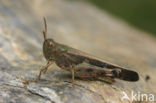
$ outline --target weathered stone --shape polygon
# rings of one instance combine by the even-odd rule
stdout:
[[[132,90],[136,93],[151,93],[156,94],[156,76],[155,78],[156,70],[156,39],[147,35],[147,33],[134,29],[122,21],[114,18],[105,12],[104,13],[96,8],[88,4],[82,2],[76,1],[73,2],[65,0],[36,0],[31,1],[23,0],[1,0],[0,5],[0,92],[0,103],[54,103],[104,103],[121,103],[122,92],[126,92],[130,96]],[[137,71],[141,79],[137,82],[129,82],[118,80],[114,83],[110,84],[100,81],[87,81],[79,79],[76,79],[76,87],[72,89],[71,80],[71,74],[59,68],[55,65],[52,65],[47,72],[38,83],[31,83],[26,86],[22,83],[22,78],[31,80],[36,78],[42,66],[44,66],[46,62],[42,54],[42,47],[43,37],[42,33],[43,27],[43,16],[47,17],[48,31],[48,36],[61,43],[65,44],[96,56],[113,63]],[[148,74],[151,79],[146,82],[145,78]],[[128,101],[124,101],[124,103],[129,103]]]

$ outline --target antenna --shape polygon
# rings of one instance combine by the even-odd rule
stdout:
[[[47,26],[45,17],[43,17],[44,21],[44,28],[43,32],[44,40],[46,40],[47,32]]]

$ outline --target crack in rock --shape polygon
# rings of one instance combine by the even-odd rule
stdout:
[[[51,101],[53,101],[55,103],[63,103],[60,99],[60,98],[55,91],[46,87],[40,87],[33,85],[27,87],[28,91],[34,94],[36,94],[40,96],[44,97],[50,100]]]

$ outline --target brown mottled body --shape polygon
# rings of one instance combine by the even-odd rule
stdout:
[[[116,65],[114,65],[110,63],[104,62],[104,61],[89,55],[85,53],[78,50],[56,42],[52,39],[47,39],[46,34],[47,36],[47,27],[45,17],[44,19],[45,29],[43,32],[44,37],[43,50],[44,57],[45,57],[47,61],[47,65],[40,71],[38,78],[36,81],[40,80],[40,78],[43,71],[45,73],[50,65],[54,62],[61,68],[70,72],[72,72],[72,83],[74,87],[74,79],[75,75],[79,77],[87,78],[90,77],[102,77],[117,78],[128,81],[137,81],[139,78],[138,73],[130,70],[125,69]]]

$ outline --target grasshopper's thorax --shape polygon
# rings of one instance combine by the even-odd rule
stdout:
[[[56,44],[53,39],[46,39],[43,44],[43,52],[44,56],[46,59],[47,60],[53,60],[54,58],[55,46]]]

